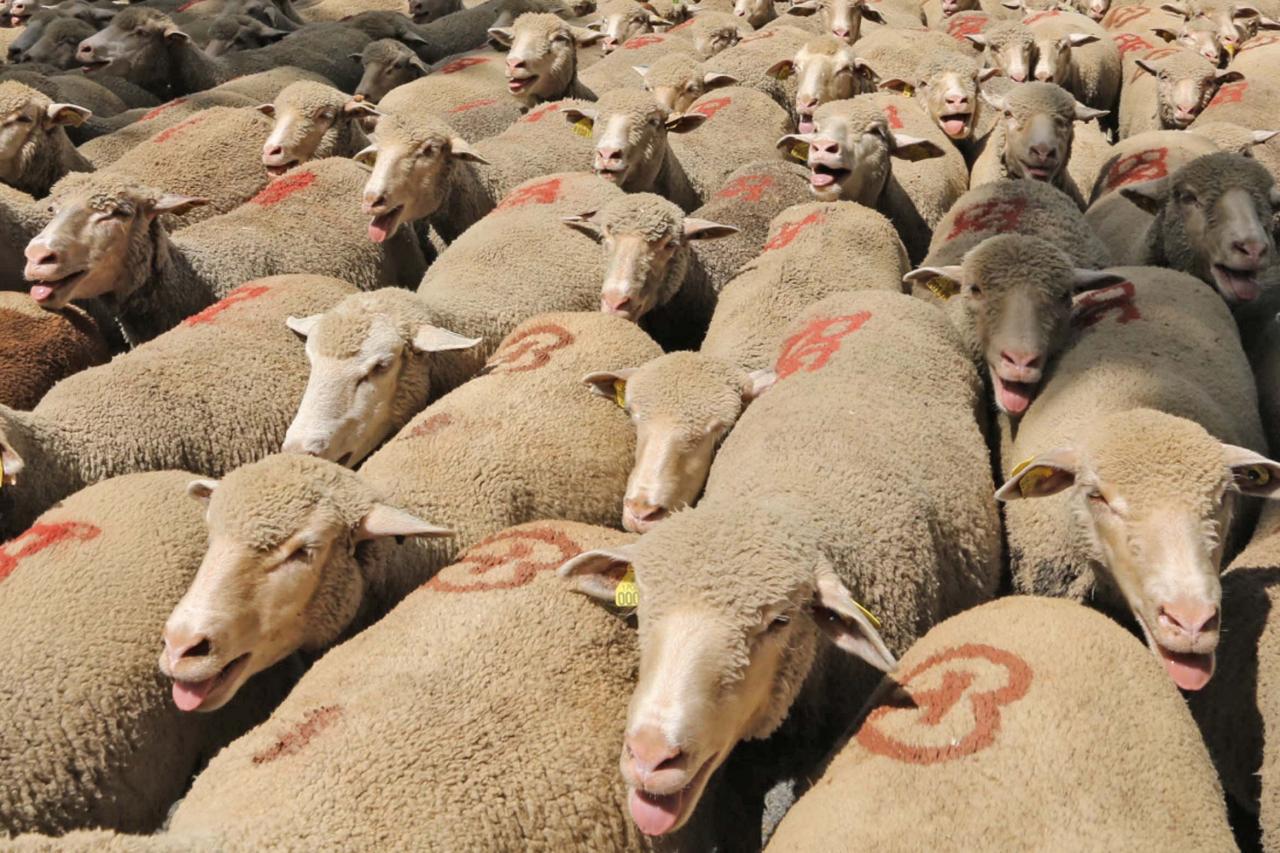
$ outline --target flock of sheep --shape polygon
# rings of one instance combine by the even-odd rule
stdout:
[[[1280,850],[1280,650],[1280,504],[1280,465],[1267,452],[1280,444],[1280,0],[601,0],[176,0],[0,0],[0,329],[0,829],[15,850],[999,850]]]

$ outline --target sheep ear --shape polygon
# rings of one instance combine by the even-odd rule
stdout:
[[[265,103],[256,107],[256,110],[260,113],[268,117],[274,118],[276,110],[273,103]]]
[[[996,499],[1005,502],[1025,498],[1046,497],[1060,492],[1075,483],[1079,467],[1079,458],[1075,450],[1070,448],[1060,448],[1027,460],[1014,467],[1010,477],[995,493]]]
[[[923,266],[908,273],[903,277],[904,291],[909,293],[912,287],[918,284],[927,286],[936,279],[944,279],[950,282],[961,283],[963,276],[963,267],[959,265],[948,265],[944,266]]]
[[[985,82],[1001,74],[1001,70],[997,67],[985,67],[978,70],[976,79],[980,83]]]
[[[979,94],[982,100],[994,109],[1002,112],[1006,109],[1007,99],[1007,95],[997,95],[985,90],[981,90]]]
[[[877,628],[878,620],[854,600],[848,589],[828,565],[818,568],[816,586],[811,607],[817,624],[841,650],[865,661],[878,669],[887,672],[896,667],[897,661],[887,647]]]
[[[363,54],[359,53],[352,53],[348,55],[348,59],[354,62],[363,64]]]
[[[1001,6],[1007,9],[1014,10],[1019,10],[1023,9],[1023,4],[1017,0],[1003,0]]]
[[[1167,12],[1186,18],[1190,17],[1188,10],[1185,6],[1175,3],[1168,2],[1161,4],[1160,9]]]
[[[1164,27],[1154,27],[1149,30],[1158,37],[1167,42],[1172,42],[1179,38],[1179,33],[1172,29]]]
[[[595,119],[598,113],[593,109],[586,109],[570,108],[562,111],[562,115],[567,123],[574,125],[584,121],[588,123],[586,126],[589,131],[593,127]]]
[[[649,70],[649,66],[645,65],[637,65],[632,67],[633,71],[634,71],[643,79]]]
[[[92,116],[92,112],[86,108],[66,103],[51,103],[46,109],[46,119],[51,126],[78,126],[82,124]]]
[[[604,38],[604,33],[591,30],[579,27],[569,27],[575,42],[579,46],[589,46],[599,41]]]
[[[788,148],[797,144],[801,144],[808,145],[815,136],[811,133],[795,133],[785,135],[778,140],[775,147],[780,149],[784,148]]]
[[[1152,215],[1157,214],[1166,202],[1169,190],[1167,178],[1160,178],[1155,180],[1129,185],[1120,189],[1121,194],[1127,199],[1145,212]]]
[[[636,372],[636,368],[625,368],[612,371],[598,371],[590,373],[583,377],[582,381],[589,389],[593,393],[615,402],[621,407],[625,407],[625,387],[629,377]]]
[[[1135,59],[1135,66],[1153,76],[1158,76],[1159,70],[1154,63],[1152,63],[1144,59]]]
[[[460,137],[455,136],[450,138],[449,143],[450,156],[456,159],[480,164],[489,165],[489,161],[477,152],[464,140]]]
[[[892,78],[880,82],[878,88],[883,90],[896,92],[904,94],[911,92],[917,87],[905,80],[898,78]]]
[[[593,31],[598,31],[603,29],[606,22],[602,19],[594,21],[587,24],[586,28]]]
[[[416,33],[405,31],[398,38],[399,41],[412,49],[414,45],[429,45],[429,41]]]
[[[655,26],[671,26],[674,22],[655,14],[651,13],[648,17],[649,24]]]
[[[980,33],[974,34],[966,34],[965,38],[973,44],[980,47],[985,48],[988,43],[987,37]]]
[[[748,382],[743,391],[742,398],[745,404],[753,401],[770,389],[776,382],[777,376],[774,370],[769,368],[764,368],[751,371],[748,375]]]
[[[171,25],[164,30],[163,34],[166,40],[172,42],[191,42],[190,36],[175,25]]]
[[[589,211],[581,214],[562,217],[562,222],[572,228],[597,241],[601,239],[603,234],[601,226],[593,220],[596,211]]]
[[[798,16],[810,16],[819,11],[819,3],[815,0],[802,0],[802,2],[794,3],[787,9],[787,14]]]
[[[1075,118],[1078,121],[1088,121],[1101,118],[1108,115],[1109,111],[1105,110],[1100,110],[1089,107],[1077,101],[1074,106]]]
[[[412,342],[412,347],[420,353],[461,350],[469,349],[481,343],[482,338],[468,338],[448,330],[427,324],[423,324],[417,331]]]
[[[186,490],[189,497],[207,505],[214,491],[219,486],[219,481],[212,479],[197,479],[189,482]]]
[[[1269,193],[1269,200],[1273,208],[1280,210],[1280,185],[1273,185]]]
[[[915,161],[945,156],[945,151],[935,143],[929,140],[901,134],[891,134],[891,155],[911,161]]]
[[[429,66],[418,57],[415,55],[408,59],[409,66],[418,71],[423,76],[430,74],[431,70]]]
[[[1218,69],[1215,74],[1216,79],[1219,84],[1231,83],[1245,79],[1245,75],[1240,71],[1232,69]]]
[[[7,441],[2,433],[0,433],[0,486],[10,486],[15,484],[18,476],[25,468],[25,463],[22,457]]]
[[[1264,144],[1268,142],[1278,134],[1280,134],[1279,130],[1252,130],[1252,144],[1256,145],[1260,144]]]
[[[784,80],[790,77],[794,72],[794,61],[788,58],[780,60],[767,69],[766,74],[775,79]]]
[[[372,167],[376,163],[377,149],[375,145],[370,145],[355,154],[352,159],[359,164]]]
[[[609,604],[616,603],[617,587],[630,568],[633,557],[627,545],[614,548],[596,549],[584,552],[562,564],[556,573],[575,591]]]
[[[174,194],[164,194],[155,201],[151,209],[154,214],[162,214],[181,215],[192,209],[209,204],[209,198],[197,197]]]
[[[292,331],[304,339],[308,338],[323,315],[321,314],[315,314],[305,317],[298,317],[290,316],[286,318],[285,324]]]
[[[871,8],[864,3],[858,5],[861,16],[866,20],[879,24],[886,24],[886,20],[879,11]]]
[[[1065,37],[1070,46],[1077,47],[1096,42],[1100,39],[1096,34],[1086,33],[1071,33]]]
[[[668,116],[665,122],[667,132],[681,134],[689,132],[700,126],[707,120],[707,116],[697,113],[681,113]]]
[[[389,537],[441,537],[454,536],[454,530],[428,523],[407,512],[381,503],[376,503],[356,525],[355,532],[356,540],[361,541]]]
[[[359,118],[378,118],[382,115],[373,104],[363,100],[350,99],[343,105],[342,112],[345,116]]]
[[[735,85],[739,82],[737,78],[731,75],[719,72],[710,71],[704,74],[703,81],[705,90],[710,90],[722,87]]]
[[[1124,283],[1128,280],[1125,276],[1100,270],[1077,268],[1073,270],[1073,291],[1078,292],[1089,291]]]
[[[1248,4],[1237,4],[1232,7],[1232,18],[1244,18],[1261,17],[1261,12],[1255,7]]]
[[[685,240],[706,240],[726,237],[739,233],[740,229],[734,226],[720,224],[707,220],[691,217],[685,217],[683,221],[683,235]]]
[[[1267,17],[1259,17],[1258,22],[1259,29],[1268,30],[1280,30],[1280,20]]]
[[[1280,464],[1249,449],[1224,443],[1222,446],[1228,467],[1231,468],[1233,477],[1232,488],[1245,495],[1271,498],[1280,497]]]
[[[487,32],[490,41],[503,48],[510,48],[514,38],[514,32],[512,28],[508,27],[491,27]]]

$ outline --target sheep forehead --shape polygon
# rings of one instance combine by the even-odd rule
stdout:
[[[317,110],[327,107],[340,109],[347,101],[349,96],[334,87],[314,81],[298,81],[288,85],[277,94],[274,105],[278,111],[292,109],[305,114],[310,114]]]
[[[1167,73],[1173,80],[1184,79],[1204,78],[1211,76],[1215,70],[1213,64],[1207,59],[1197,53],[1189,51],[1181,51],[1158,62],[1156,66],[1159,71]]]
[[[156,28],[162,28],[175,25],[172,19],[160,11],[144,7],[130,6],[117,14],[112,21],[112,26],[120,30],[128,31],[144,25]]]
[[[541,41],[548,41],[560,32],[568,32],[568,25],[559,17],[550,13],[536,13],[528,12],[517,18],[513,26],[513,30],[517,36],[527,34]]]
[[[138,184],[132,178],[102,172],[92,173],[73,173],[62,180],[55,200],[65,206],[77,205],[100,211],[140,203],[144,204],[156,201],[163,193],[159,190]]]
[[[954,54],[949,53],[926,57],[919,62],[916,69],[916,75],[919,80],[928,81],[947,73],[957,73],[963,78],[971,77],[978,69],[978,64],[976,60],[958,53]]]
[[[401,294],[387,295],[381,290],[350,296],[333,309],[324,314],[311,335],[317,355],[338,359],[347,359],[362,355],[384,354],[392,351],[412,337],[416,327],[425,321],[426,309],[411,292],[401,292],[409,299],[399,298]]]
[[[695,78],[701,81],[704,71],[702,64],[691,55],[682,53],[672,53],[664,56],[648,68],[645,77],[647,83],[654,87],[667,86],[680,87]]]
[[[362,61],[366,64],[378,62],[391,63],[403,57],[409,56],[412,52],[400,42],[393,39],[382,39],[371,42],[365,46],[362,55]]]
[[[263,552],[276,548],[301,530],[315,526],[317,512],[330,524],[354,527],[377,500],[376,495],[354,472],[304,454],[278,454],[235,470],[225,476],[211,498],[207,515],[210,534],[226,536],[253,550]]]
[[[1075,100],[1071,94],[1056,84],[1033,82],[1015,86],[1006,97],[1006,108],[1018,119],[1027,119],[1034,115],[1050,113],[1073,121],[1075,114]]]
[[[388,114],[379,119],[374,131],[374,137],[379,145],[398,143],[416,149],[430,142],[443,145],[451,138],[452,132],[444,122],[426,113],[420,113],[411,118],[403,116]]]
[[[800,49],[796,57],[807,56],[835,56],[849,45],[833,36],[824,35],[809,39]]]
[[[861,134],[869,132],[878,125],[885,126],[888,124],[880,107],[867,99],[856,98],[830,102],[822,105],[814,112],[814,123],[825,130],[829,127],[833,128],[838,123],[844,123],[852,134]]]
[[[597,103],[597,121],[604,125],[610,117],[621,115],[627,117],[630,127],[639,127],[655,116],[662,117],[663,111],[654,100],[654,96],[647,91],[636,89],[615,89],[603,95]]]
[[[12,113],[26,110],[29,106],[34,105],[42,110],[51,103],[50,99],[38,91],[20,83],[10,80],[0,82],[0,115],[8,115]]]
[[[1256,197],[1266,196],[1274,182],[1270,172],[1255,159],[1230,152],[1217,152],[1199,157],[1186,164],[1172,175],[1172,181],[1175,186],[1194,188],[1197,194],[1206,200],[1219,197],[1229,189],[1245,189]]]
[[[1045,240],[1032,236],[1009,234],[990,237],[967,253],[963,262],[966,279],[982,283],[985,289],[992,292],[1003,292],[1033,283],[1051,299],[1059,299],[1072,291],[1072,265],[1068,257],[1055,245]]]
[[[82,35],[87,38],[96,32],[91,24],[76,18],[57,15],[47,26],[44,32],[46,37],[53,38],[69,34]]]
[[[1221,445],[1200,424],[1158,411],[1140,409],[1110,415],[1101,419],[1087,432],[1085,444],[1088,462],[1101,481],[1116,488],[1133,510],[1161,506],[1192,506],[1204,513],[1224,488],[1228,474]]]
[[[1002,21],[987,27],[983,34],[991,47],[996,50],[1012,44],[1018,44],[1024,46],[1031,46],[1035,40],[1034,32],[1025,25],[1017,21]]]
[[[728,361],[688,351],[679,351],[662,356],[647,363],[636,371],[627,381],[627,400],[644,417],[660,416],[699,429],[704,429],[716,418],[732,422],[741,411],[744,380],[742,370]]]

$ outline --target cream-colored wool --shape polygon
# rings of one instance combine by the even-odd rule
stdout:
[[[786,111],[770,98],[758,91],[737,86],[706,93],[687,112],[708,116],[707,121],[691,132],[668,138],[668,145],[686,174],[699,202],[705,204],[724,184],[726,180],[741,164],[780,157],[775,147],[778,138],[790,131],[791,123]]]
[[[780,25],[763,32],[744,35],[738,44],[715,56],[714,61],[717,70],[735,77],[738,86],[754,89],[767,95],[786,110],[790,119],[795,121],[794,106],[798,81],[794,74],[783,78],[768,73],[779,61],[792,59],[814,37],[813,33],[789,25],[796,18],[789,15],[779,19]]]
[[[282,89],[272,103],[271,111],[278,129],[282,121],[288,122],[289,132],[287,138],[278,140],[286,150],[286,154],[299,162],[335,157],[352,157],[369,144],[360,121],[370,116],[365,110],[355,106],[349,109],[350,95],[327,84],[310,81],[298,81]],[[322,129],[319,138],[315,139],[316,131]]]
[[[709,63],[702,61],[695,55],[682,52],[672,52],[665,55],[649,66],[633,66],[633,71],[641,72],[645,90],[652,93],[659,104],[671,112],[683,112],[708,91],[737,83],[736,79],[716,69],[714,62]]]
[[[85,311],[71,304],[60,311],[44,310],[26,294],[0,292],[0,339],[5,342],[0,354],[0,405],[22,410],[32,409],[57,381],[94,365],[104,363],[111,355],[95,320]]]
[[[700,11],[693,16],[692,23],[686,22],[688,29],[680,29],[679,32],[687,34],[694,47],[696,54],[704,58],[710,58],[740,43],[740,41],[754,33],[754,29],[743,19],[733,15],[731,10]]]
[[[1117,267],[1130,283],[1076,297],[1075,333],[1047,382],[1022,418],[1014,441],[1000,459],[1006,477],[1018,462],[1061,447],[1076,446],[1085,457],[1136,441],[1148,442],[1135,455],[1139,470],[1130,475],[1123,465],[1106,475],[1148,481],[1168,497],[1197,494],[1187,472],[1206,463],[1202,458],[1180,459],[1177,447],[1166,440],[1171,420],[1183,433],[1198,435],[1195,454],[1212,453],[1212,439],[1258,450],[1265,448],[1253,378],[1227,306],[1211,288],[1183,273],[1152,267]],[[1094,595],[1101,603],[1126,608],[1094,553],[1073,506],[1074,491],[1007,504],[1005,518],[1015,590],[1082,600]],[[1218,460],[1213,467],[1220,479],[1228,469]],[[1236,528],[1247,521],[1247,513],[1237,513]],[[1223,530],[1222,541],[1230,542],[1230,531]]]
[[[522,114],[520,104],[507,93],[507,83],[504,69],[505,55],[491,50],[483,50],[454,59],[434,69],[429,75],[392,89],[378,103],[380,112],[413,120],[424,114],[433,115],[446,122],[468,141],[475,142],[497,135],[510,127]]]
[[[179,98],[155,108],[131,110],[116,118],[127,119],[118,129],[83,144],[80,151],[98,169],[104,168],[155,135],[189,119],[199,112],[215,107],[254,107],[259,103],[247,96],[220,88],[185,98]]]
[[[1035,34],[1020,20],[999,20],[988,23],[982,31],[984,65],[1001,68],[1004,75],[1009,76],[1010,68],[1009,60],[1013,57],[1021,57],[1025,64],[1026,82],[1033,79],[1035,47]]]
[[[662,33],[648,33],[631,39],[580,73],[582,84],[600,96],[617,88],[640,88],[645,80],[634,70],[637,65],[652,67],[665,58],[680,55],[689,57],[694,61],[699,60],[689,36],[692,27],[702,18],[700,14],[679,29]]]
[[[69,172],[92,171],[92,165],[76,150],[67,136],[64,125],[82,122],[87,116],[77,104],[74,110],[64,106],[56,118],[49,113],[54,102],[43,94],[20,83],[7,80],[0,82],[0,114],[7,126],[4,133],[6,150],[0,153],[0,179],[14,188],[38,197],[44,197],[56,181]],[[21,141],[11,147],[8,143],[18,132],[23,134]]]
[[[809,305],[839,291],[872,289],[900,292],[902,277],[909,268],[906,253],[891,224],[883,215],[851,202],[794,204],[773,218],[763,252],[744,267],[722,290],[701,352],[733,361],[746,369],[766,368],[775,357],[784,333]]]
[[[35,201],[31,196],[4,184],[0,184],[0,291],[28,291],[29,284],[23,277],[24,258],[23,252],[30,239],[44,227],[49,217],[47,203]]]
[[[1280,130],[1280,84],[1268,73],[1255,73],[1232,85],[1231,90],[1222,89],[1192,124],[1190,129],[1197,130],[1206,123],[1229,122],[1255,130]],[[1263,145],[1254,146],[1251,153],[1280,183],[1280,137],[1273,137]],[[1240,55],[1247,55],[1247,45]]]
[[[1164,47],[1152,51],[1132,53],[1128,55],[1140,58],[1160,72],[1159,78],[1137,66],[1126,63],[1126,76],[1119,103],[1119,136],[1125,138],[1149,130],[1176,129],[1174,103],[1160,91],[1183,81],[1194,81],[1200,95],[1198,107],[1205,108],[1215,95],[1219,87],[1216,77],[1218,70],[1210,61],[1192,51],[1171,47]],[[1219,114],[1217,120],[1240,121],[1232,116]]]
[[[924,61],[949,61],[956,57],[973,58],[974,54],[968,43],[959,41],[944,33],[933,31],[920,32],[888,28],[881,28],[867,34],[854,45],[856,55],[870,65],[881,80],[910,78]]]
[[[1093,108],[1115,111],[1122,84],[1122,64],[1119,49],[1103,27],[1086,16],[1075,12],[1054,9],[1034,13],[1024,20],[1035,35],[1040,63],[1045,63],[1045,56],[1055,49],[1059,40],[1079,34],[1094,36],[1096,41],[1071,47],[1067,51],[1068,60],[1065,69],[1057,68],[1063,74],[1054,76],[1053,81],[1071,92],[1077,100]]]
[[[133,832],[155,831],[201,765],[222,746],[260,721],[281,697],[284,680],[265,677],[217,714],[183,714],[172,703],[168,684],[156,674],[157,630],[196,572],[204,547],[203,508],[185,494],[190,473],[164,470],[115,478],[80,491],[43,515],[33,527],[1,549],[0,594],[0,671],[14,688],[0,693],[0,709],[6,722],[0,732],[0,831],[58,834],[75,828],[104,827]]]
[[[224,301],[153,341],[102,366],[83,371],[60,381],[30,413],[0,408],[0,443],[23,458],[15,483],[0,487],[0,539],[24,529],[41,511],[85,485],[130,472],[183,467],[211,477],[278,450],[303,393],[309,369],[302,342],[285,325],[286,317],[321,313],[353,291],[348,283],[316,276],[288,276],[247,283]]]
[[[517,17],[509,30],[516,39],[525,40],[526,59],[551,57],[550,62],[543,66],[538,79],[530,85],[535,89],[509,95],[525,112],[540,103],[564,99],[595,100],[597,95],[578,78],[578,37],[575,28],[555,14],[539,12],[527,12]],[[510,44],[510,39],[502,39],[505,44]]]
[[[1020,849],[1235,850],[1218,780],[1181,697],[1139,642],[1105,618],[1073,603],[1015,596],[982,606],[941,623],[913,646],[876,693],[868,713],[816,783],[783,820],[767,849],[777,851],[817,851],[866,845],[875,848],[999,850]],[[1106,773],[1122,743],[1123,769]]]
[[[362,78],[354,93],[357,97],[377,104],[390,90],[420,78],[430,72],[430,68],[405,43],[389,38],[370,42],[365,48],[361,56],[363,71]]]
[[[86,138],[85,133],[95,120],[110,119],[135,106],[126,102],[110,88],[78,71],[56,74],[27,71],[25,65],[9,66],[0,75],[0,80],[16,82],[45,94],[49,99],[57,102],[72,103],[90,110],[93,114],[85,124],[67,128],[68,135],[72,137],[73,142],[78,142]],[[113,78],[116,86],[129,85],[118,78]],[[150,101],[154,104],[155,98],[151,96]]]

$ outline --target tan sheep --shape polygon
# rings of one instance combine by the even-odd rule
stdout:
[[[1121,91],[1122,77],[1121,55],[1117,46],[1104,28],[1086,16],[1075,12],[1054,9],[1033,13],[1022,20],[1031,29],[1036,39],[1036,61],[1032,76],[1034,80],[1059,84],[1073,94],[1078,101],[1099,110],[1114,111]]]
[[[1236,848],[1218,781],[1183,701],[1133,639],[1105,618],[1073,603],[1015,596],[979,607],[939,624],[912,647],[877,692],[861,722],[808,793],[793,807],[772,838],[769,851],[812,851],[859,846],[890,848],[905,841],[922,849],[1169,849],[1227,850]],[[1121,754],[1136,756],[1115,772],[1105,772]]]
[[[1191,126],[1197,130],[1207,123],[1229,122],[1264,133],[1280,129],[1280,85],[1267,72],[1242,81],[1230,83],[1220,88]],[[1272,176],[1280,180],[1280,136],[1272,135],[1250,153],[1271,172]],[[1240,56],[1245,56],[1251,45]],[[1280,42],[1280,34],[1274,37]]]
[[[167,129],[191,118],[200,111],[214,107],[251,107],[258,104],[249,96],[220,88],[188,97],[178,98],[154,108],[133,110],[118,117],[127,120],[118,129],[82,144],[80,151],[96,168],[103,168],[119,159],[141,143]]]
[[[51,387],[59,380],[92,366],[106,362],[110,356],[106,341],[93,318],[79,307],[68,306],[60,311],[44,311],[26,294],[0,292],[0,339],[6,342],[0,357],[0,404],[13,409],[28,410],[34,407]]]
[[[1005,20],[988,23],[985,15],[980,18],[971,19],[981,30],[969,32],[970,27],[948,27],[949,35],[959,33],[970,42],[982,49],[985,65],[1000,69],[1002,75],[1017,83],[1033,81],[1036,44],[1035,33],[1019,20]]]
[[[1199,690],[1210,680],[1221,625],[1219,571],[1223,552],[1250,522],[1250,512],[1236,512],[1237,493],[1267,495],[1274,487],[1280,466],[1250,448],[1265,448],[1253,379],[1226,306],[1217,295],[1189,275],[1151,267],[1114,268],[1129,281],[1076,299],[1075,337],[1039,396],[1023,417],[1011,448],[1000,461],[1008,480],[997,494],[1007,504],[1005,518],[1015,590],[1082,600],[1092,597],[1102,606],[1132,613],[1152,652],[1182,689]]]
[[[621,564],[632,566],[637,590],[642,672],[629,711],[620,760],[633,820],[649,836],[677,831],[699,807],[702,790],[740,741],[761,739],[758,771],[774,778],[807,778],[855,716],[874,683],[873,668],[892,669],[894,656],[936,621],[992,597],[999,574],[1000,535],[986,447],[976,417],[981,384],[945,319],[931,307],[897,293],[841,293],[812,305],[796,323],[776,362],[777,384],[749,406],[721,449],[698,507],[674,514],[631,544],[586,552],[559,569],[587,594],[613,598]],[[849,522],[865,513],[882,517],[890,506],[894,521],[890,528]],[[948,434],[948,465],[936,465],[939,432]]]
[[[0,115],[5,120],[0,132],[0,181],[39,198],[45,196],[56,181],[70,172],[92,171],[93,167],[74,147],[65,132],[65,126],[82,124],[91,114],[89,110],[72,104],[55,103],[42,94],[17,82],[4,81],[0,83]]]
[[[88,484],[130,472],[184,467],[212,477],[278,449],[301,398],[308,374],[304,347],[285,326],[285,318],[322,312],[353,291],[349,284],[316,276],[288,276],[247,283],[224,300],[146,345],[105,364],[62,379],[30,413],[0,407],[0,446],[5,472],[0,494],[0,540],[18,533],[48,507]]]
[[[1198,54],[1183,49],[1163,48],[1157,58],[1154,51],[1135,61],[1134,70],[1126,80],[1120,100],[1119,131],[1122,138],[1157,129],[1186,129],[1212,101],[1222,85],[1243,82],[1243,74],[1231,69],[1219,69]],[[1234,120],[1228,116],[1219,116],[1217,120]]]
[[[0,731],[0,831],[58,834],[78,828],[104,827],[137,833],[158,830],[169,808],[210,755],[261,720],[282,695],[287,678],[264,679],[218,715],[194,717],[181,714],[170,702],[168,687],[155,674],[156,630],[194,575],[204,547],[202,508],[183,494],[193,475],[178,470],[116,477],[73,494],[0,549],[0,670],[8,683],[22,687],[0,692],[0,709],[6,722]]]
[[[824,34],[829,34],[851,45],[858,41],[862,35],[862,19],[881,24],[886,23],[884,18],[869,0],[799,0],[788,7],[787,14],[791,16],[814,16],[815,22]]]
[[[916,103],[969,159],[976,154],[976,143],[990,133],[997,119],[980,95],[983,84],[1000,72],[996,68],[981,68],[977,58],[957,52],[941,53],[921,59],[909,75],[902,77],[887,77],[879,73],[879,87],[916,98]]]
[[[794,59],[799,51],[814,38],[814,34],[791,26],[780,26],[766,31],[744,36],[739,43],[716,55],[715,62],[718,69],[734,77],[740,86],[754,89],[767,95],[791,114],[795,109],[798,80],[796,75],[785,73],[779,63]]]
[[[485,50],[445,60],[428,75],[392,89],[378,101],[379,112],[400,116],[416,122],[424,113],[432,115],[447,123],[465,139],[476,141],[492,137],[511,127],[523,112],[521,103],[508,95],[503,54],[490,50]]]
[[[580,82],[577,75],[577,47],[596,43],[604,34],[572,26],[552,13],[526,13],[515,19],[512,27],[496,27],[489,30],[491,39],[508,49],[506,64],[507,89],[525,112],[540,103],[568,98],[594,101],[596,95]]]
[[[21,273],[24,263],[23,250],[32,237],[40,231],[50,219],[46,203],[38,203],[29,195],[0,182],[0,291],[26,291],[30,286]]]
[[[770,74],[783,80],[794,74],[797,78],[793,108],[799,133],[813,132],[813,112],[822,104],[874,91],[875,74],[867,63],[857,56],[853,47],[832,36],[822,36],[810,40],[791,58],[782,60],[770,67]]]
[[[927,58],[944,59],[954,57],[978,58],[971,44],[940,32],[885,28],[869,33],[854,46],[856,55],[883,80],[906,77],[915,71],[919,64]]]
[[[431,69],[406,44],[394,39],[380,39],[367,44],[359,58],[364,72],[354,92],[356,98],[376,104],[391,90],[414,81],[430,73]]]
[[[679,21],[668,20],[653,11],[654,7],[632,0],[607,0],[598,6],[595,14],[599,16],[588,25],[588,29],[600,31],[604,36],[600,43],[602,51],[606,55],[615,51],[624,43],[635,37],[651,33],[659,26],[669,27]]]
[[[659,105],[672,113],[684,113],[695,102],[709,91],[738,83],[737,78],[713,69],[715,65],[700,61],[693,55],[674,51],[648,66],[633,66],[633,70],[641,75],[645,90],[651,93]]]
[[[643,81],[637,74],[638,67],[650,67],[665,59],[683,56],[696,61],[702,58],[696,52],[688,27],[699,21],[701,17],[696,17],[665,33],[651,33],[632,38],[589,68],[581,71],[581,79],[584,86],[599,96],[618,88],[637,88]]]
[[[691,19],[672,29],[686,32],[693,45],[695,53],[705,59],[710,58],[740,43],[742,39],[752,34],[754,30],[745,20],[734,15],[730,12],[709,10],[696,13]],[[687,26],[687,31],[682,30]]]
[[[273,102],[259,106],[258,111],[274,121],[274,126],[262,145],[260,162],[268,174],[277,177],[296,166],[309,161],[331,157],[352,157],[369,144],[361,122],[370,120],[377,114],[371,105],[352,100],[344,93],[330,86],[309,81],[300,81],[283,88]]]

